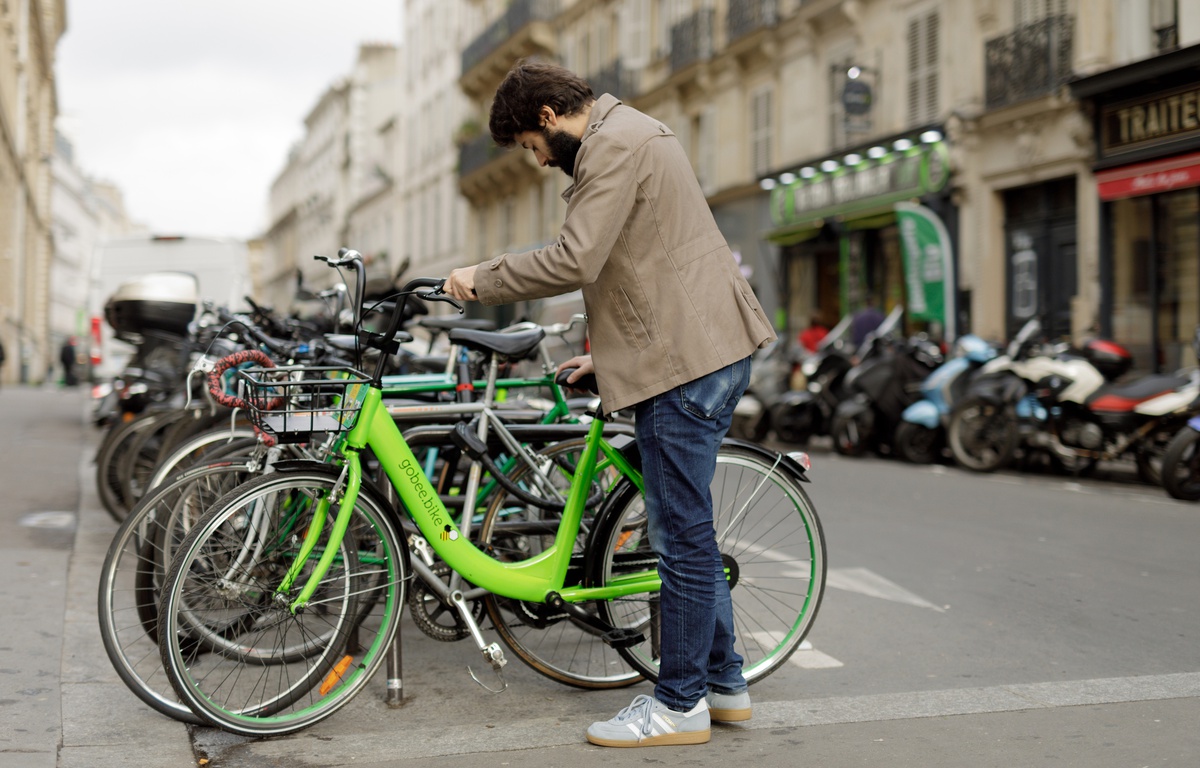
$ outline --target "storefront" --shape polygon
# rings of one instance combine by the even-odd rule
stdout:
[[[799,165],[762,180],[761,185],[771,193],[771,227],[765,239],[779,247],[788,331],[795,337],[814,315],[830,324],[872,302],[885,313],[898,304],[905,305],[908,331],[927,329],[940,336],[953,333],[957,305],[954,252],[956,212],[948,196],[950,172],[949,153],[940,128],[933,127]]]
[[[1095,176],[1099,200],[1101,304],[1099,315],[1099,333],[1130,348],[1140,370],[1169,371],[1197,363],[1190,344],[1200,321],[1200,46],[1194,46],[1083,79],[1071,84],[1075,96],[1091,104],[1096,139]]]

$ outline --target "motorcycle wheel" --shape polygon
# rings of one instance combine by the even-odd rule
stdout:
[[[952,416],[948,432],[948,442],[956,462],[968,469],[981,472],[992,472],[1008,464],[1012,459],[1019,437],[1019,424],[1014,410],[1008,406],[987,401],[980,398],[970,398],[960,403]]]
[[[771,426],[774,430],[776,436],[781,442],[799,444],[806,444],[815,432],[815,407],[811,406],[799,407],[785,407],[781,405],[771,409]]]
[[[835,414],[832,422],[831,433],[835,450],[841,455],[857,457],[865,454],[871,442],[873,427],[873,419],[868,411],[852,416],[847,416],[840,414]]]
[[[940,429],[932,429],[912,422],[902,421],[898,427],[894,439],[894,449],[903,460],[916,464],[933,464],[941,458],[943,438]]]
[[[761,442],[766,438],[770,428],[770,422],[766,409],[754,416],[745,416],[734,414],[729,431],[730,436],[753,442]]]
[[[1161,475],[1164,488],[1171,497],[1182,500],[1191,501],[1200,500],[1200,432],[1186,427],[1179,431],[1171,441],[1163,456]]]

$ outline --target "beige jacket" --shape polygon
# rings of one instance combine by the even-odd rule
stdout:
[[[596,374],[606,411],[623,409],[737,361],[775,339],[776,335],[720,232],[681,145],[666,126],[606,94],[594,102],[574,170],[575,183],[563,195],[568,204],[565,222],[556,243],[530,252],[504,254],[475,268],[475,288],[482,304],[493,305],[543,298],[582,289]]]

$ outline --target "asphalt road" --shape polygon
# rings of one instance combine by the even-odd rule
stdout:
[[[252,740],[176,723],[146,708],[123,688],[104,655],[95,626],[95,584],[109,539],[116,527],[96,501],[90,459],[98,435],[83,423],[83,392],[0,389],[5,461],[0,462],[0,594],[4,640],[0,644],[0,767],[13,766],[423,766],[709,764],[752,761],[764,766],[1200,766],[1200,554],[1200,506],[1170,500],[1162,491],[1125,480],[1085,480],[1013,473],[979,476],[951,467],[916,467],[878,459],[850,459],[814,449],[811,492],[825,527],[830,571],[823,605],[806,647],[784,668],[752,688],[756,714],[747,726],[717,726],[709,746],[612,751],[586,745],[581,732],[592,719],[607,718],[648,685],[607,692],[580,692],[546,680],[514,660],[507,669],[508,691],[491,695],[471,681],[466,665],[480,666],[469,642],[437,643],[404,622],[404,707],[387,708],[382,678],[333,718],[291,737]]]

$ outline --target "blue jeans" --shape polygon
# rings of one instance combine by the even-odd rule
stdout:
[[[748,688],[741,671],[742,659],[734,649],[734,630],[730,592],[715,538],[711,490],[719,445],[729,428],[733,410],[749,382],[750,357],[635,405],[636,438],[642,461],[651,548],[659,556],[661,639],[660,676],[654,693],[657,699],[676,711],[688,711],[710,690],[719,693],[738,693]]]

